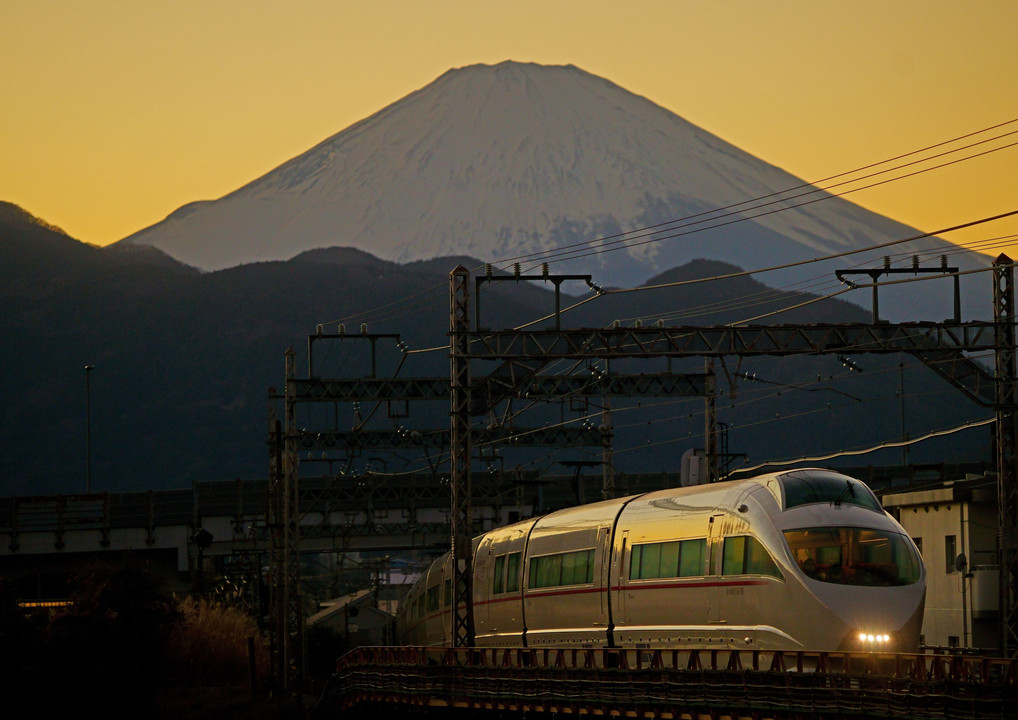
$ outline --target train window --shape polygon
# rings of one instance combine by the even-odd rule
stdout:
[[[492,594],[499,594],[505,592],[505,572],[506,556],[502,555],[495,558],[493,574],[494,572]]]
[[[706,538],[682,541],[679,570],[679,576],[684,577],[692,577],[704,575],[704,563],[706,555]]]
[[[451,579],[447,579],[444,581],[443,596],[443,607],[450,607],[452,604],[452,583]]]
[[[521,552],[497,556],[494,563],[493,594],[499,594],[507,592],[517,592],[520,588],[520,564]]]
[[[722,574],[727,575],[747,574],[768,575],[781,578],[781,574],[767,550],[756,538],[749,536],[725,537],[723,549]]]
[[[508,554],[506,561],[506,582],[505,586],[506,592],[517,592],[520,588],[520,568],[521,552]]]
[[[427,610],[431,612],[439,610],[440,598],[440,589],[438,585],[433,586],[428,588],[427,593]]]
[[[594,549],[536,557],[531,560],[529,584],[529,588],[538,588],[589,583],[593,582],[594,558]]]
[[[630,579],[645,579],[702,576],[706,542],[705,538],[695,540],[673,541],[661,543],[638,544],[633,546],[630,562]]]
[[[829,583],[878,586],[906,585],[916,583],[921,575],[920,561],[912,543],[904,536],[890,531],[848,527],[818,527],[784,531],[785,537],[793,556],[805,575],[813,579]]]
[[[812,470],[785,472],[780,478],[784,493],[784,510],[802,505],[820,503],[830,503],[835,505],[848,504],[859,506],[884,514],[884,510],[875,496],[864,484],[838,473]]]

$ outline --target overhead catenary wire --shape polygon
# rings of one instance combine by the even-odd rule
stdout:
[[[783,269],[786,267],[793,267],[814,262],[819,262],[820,260],[836,258],[887,247],[938,234],[944,234],[951,231],[967,227],[984,222],[999,219],[1013,215],[1018,214],[1018,210],[977,221],[930,233],[925,233],[921,235],[901,240],[884,243],[860,250],[833,254],[826,258],[815,258],[811,260],[803,261],[783,266],[776,266],[753,271],[745,271],[740,273],[727,275],[718,276],[711,278],[698,279],[691,281],[684,281],[677,283],[671,283],[659,285],[651,287],[646,286],[638,288],[627,288],[610,291],[604,294],[620,292],[635,292],[650,289],[656,289],[662,287],[673,287],[682,284],[692,284],[698,282],[704,282],[731,277],[737,277],[741,275],[747,275],[768,272],[778,269]],[[381,307],[377,310],[383,310],[389,308],[397,307],[409,300],[427,296],[433,289],[427,289],[407,298],[402,300],[398,300]],[[792,308],[785,308],[741,322],[747,322],[783,312]],[[562,312],[564,312],[590,301],[594,300],[597,296],[583,300]],[[911,280],[894,281],[879,284],[897,284],[903,282],[911,282],[919,280],[917,279],[909,279]],[[536,322],[540,322],[551,316],[546,316],[516,329],[521,329],[529,326]],[[792,307],[797,307],[814,302],[818,302],[820,298],[813,299]],[[911,174],[888,180],[876,184],[881,184],[906,177],[916,173]],[[435,286],[434,290],[441,289],[445,289],[447,285],[443,284]],[[448,345],[427,349],[430,350],[447,349]],[[419,305],[412,312],[423,311],[425,308]],[[841,290],[828,296],[830,297],[841,294],[847,290]],[[962,250],[950,249],[951,254],[964,251]],[[786,209],[791,209],[799,206],[793,206],[773,211],[776,212]],[[983,247],[987,244],[992,245],[992,241],[983,241]],[[969,272],[985,272],[986,270],[968,271]],[[963,160],[972,158],[964,158],[953,162],[960,162]],[[412,352],[423,352],[426,350],[413,350]],[[986,152],[993,152],[1001,148],[997,148]],[[942,167],[948,164],[954,163],[946,163],[937,167]],[[432,306],[436,305],[441,300],[437,300]],[[1009,148],[1015,144],[1004,146]],[[924,172],[935,168],[930,168],[921,172]],[[941,254],[936,252],[932,252],[929,254]],[[865,188],[856,188],[854,191]],[[618,411],[622,409],[612,409]],[[753,219],[751,218],[741,218],[744,219]],[[564,260],[569,258],[560,258]],[[934,279],[932,278],[923,278],[926,279]],[[651,242],[651,239],[646,242]],[[979,153],[981,155],[986,153]],[[815,202],[816,200],[810,201]]]
[[[658,408],[692,401],[694,398],[679,398],[650,403],[641,401],[627,406],[617,406],[612,410],[616,413],[622,413],[649,408]],[[742,428],[774,422],[780,422],[822,412],[827,412],[831,409],[829,402],[827,407],[808,410],[803,412],[755,422],[740,426]],[[622,454],[655,446],[679,442],[689,438],[672,438],[654,443],[645,443],[626,448],[618,448],[615,453]],[[598,417],[598,413],[593,413],[582,416],[578,416],[561,422],[545,426],[552,427],[564,426],[590,420]],[[525,463],[519,467],[533,466],[546,461],[566,448],[559,448],[531,461]],[[651,421],[618,425],[618,428],[641,426],[674,421],[675,417],[666,417]],[[778,392],[738,403],[739,407],[754,402],[760,402],[782,394]],[[844,454],[864,454],[867,450],[840,451],[827,455],[831,458]],[[433,470],[436,464],[448,461],[447,453],[442,453],[440,457],[429,463],[429,469]],[[405,475],[420,472],[422,468],[417,468],[402,472],[394,473],[387,473],[387,475]],[[886,443],[882,443],[871,447],[870,452],[894,446]],[[971,423],[958,427],[955,431],[977,426],[979,423]],[[499,443],[494,441],[490,443],[483,443],[480,447],[495,446]],[[874,371],[878,373],[898,371],[897,368]],[[926,394],[910,394],[906,397],[919,397]],[[924,436],[911,442],[918,442],[930,436]],[[877,402],[880,398],[872,398],[866,402]],[[920,367],[921,364],[907,366],[913,368]],[[940,434],[948,434],[943,431],[934,431]],[[521,431],[519,435],[524,435],[527,431]],[[950,392],[946,390],[940,392]]]
[[[1008,212],[934,231],[854,250],[753,270],[742,270],[735,272],[658,284],[605,290],[600,293],[580,300],[560,310],[558,314],[563,315],[583,305],[608,295],[640,292],[693,285],[754,275],[772,271],[788,269],[881,249],[937,235],[941,235],[1018,215],[1018,210]],[[836,291],[752,317],[729,323],[730,326],[749,323],[839,296],[855,289],[871,286],[859,285],[854,288],[842,288]],[[879,282],[877,286],[881,286],[942,279],[938,276]],[[550,313],[517,326],[513,330],[520,331],[554,317],[554,313]],[[448,350],[449,344],[411,350],[408,354]],[[958,275],[989,272],[991,267],[972,270],[958,271]]]
[[[772,201],[744,210],[726,212],[712,218],[703,219],[666,230],[684,228],[726,218],[730,219],[703,227],[696,227],[660,236],[653,232],[653,238],[642,235],[635,238],[629,236],[606,243],[610,247],[600,247],[596,249],[562,251],[557,249],[537,257],[541,262],[573,260],[591,256],[673,239],[708,230],[724,227],[741,222],[752,220],[858,192],[946,167],[994,152],[1018,146],[1018,141],[1003,146],[934,166],[836,193],[828,193],[823,189],[819,188],[790,197]],[[821,197],[749,215],[744,213],[820,192],[826,193]],[[588,244],[593,245],[595,241]]]
[[[679,224],[706,214],[711,214],[728,209],[758,202],[777,195],[795,191],[810,186],[815,183],[804,183],[791,188],[708,211],[681,218],[669,220],[655,225],[639,228],[626,232],[560,247],[551,252],[567,251],[573,248],[584,247],[601,244],[623,235],[627,237],[656,228]],[[850,175],[920,153],[956,142],[1018,122],[1018,118],[1014,119],[928,146],[924,148],[899,155],[876,163],[872,163],[863,167],[833,175],[815,182],[820,183]],[[392,302],[374,309],[352,314],[336,320],[326,321],[325,325],[348,321],[353,318],[360,319],[363,314],[376,312],[381,309],[396,307],[432,292],[437,292],[445,288],[444,283],[432,287],[410,296]],[[543,256],[546,251],[522,255],[512,258],[505,258],[500,262],[510,262],[514,260],[534,258]],[[911,176],[916,173],[884,181],[880,184]],[[740,217],[731,222],[741,222],[753,218]],[[974,156],[954,161],[958,162],[982,155],[987,153],[981,153]],[[791,209],[799,206],[794,206],[779,209],[775,212]],[[929,170],[941,168],[946,165],[941,165]],[[836,197],[836,195],[829,195],[825,197]]]
[[[934,231],[915,235],[907,238],[879,243],[868,247],[836,253],[814,258],[776,265],[754,270],[742,270],[705,277],[627,288],[604,290],[598,294],[579,301],[559,311],[559,314],[563,314],[591,301],[605,296],[693,285],[748,276],[761,273],[788,269],[877,250],[959,230],[1018,215],[1018,209],[996,215]],[[554,317],[553,313],[513,328],[519,330],[550,319]],[[849,288],[799,305],[805,305],[842,294],[853,288]],[[777,314],[786,310],[778,310],[752,319],[740,321],[743,323]],[[957,273],[962,274],[987,271],[991,268],[986,268]],[[907,281],[884,281],[878,285],[897,284]]]
[[[759,292],[704,304],[684,307],[680,310],[664,313],[656,313],[650,312],[622,319],[624,321],[652,318],[664,320],[672,320],[695,317],[749,307],[765,305],[789,299],[791,294],[825,293],[829,291],[824,288],[838,288],[841,284],[826,275],[818,275],[774,288],[767,287]],[[925,258],[947,256],[963,253],[969,253],[977,249],[981,251],[1008,246],[1018,239],[1018,234],[965,243],[947,253],[935,251],[920,253],[903,252],[893,253],[888,256],[895,262],[912,262],[913,257]],[[851,267],[861,267],[866,263],[860,262]],[[951,277],[948,273],[943,277]]]
[[[806,462],[819,462],[842,457],[854,456],[866,454],[880,450],[910,446],[937,437],[941,437],[977,427],[985,426],[995,422],[996,418],[987,418],[980,420],[968,422],[954,427],[927,433],[919,437],[897,441],[888,441],[858,449],[844,450],[820,455],[806,456],[778,461],[770,461],[749,467],[735,469],[729,474],[752,472],[766,467],[778,465],[785,466]]]
[[[554,252],[588,246],[644,233],[648,231],[684,223],[691,220],[716,213],[728,211],[775,197],[807,188],[815,187],[827,182],[852,175],[948,145],[1017,123],[1018,117],[965,134],[851,170],[845,171],[816,180],[799,184],[794,186],[750,199],[711,209],[676,219],[667,220],[662,222],[611,235],[559,247],[552,251],[542,251],[506,258],[503,262],[537,259],[541,258],[548,252]],[[1003,135],[973,144],[968,147],[986,143],[1013,134],[1009,132]]]

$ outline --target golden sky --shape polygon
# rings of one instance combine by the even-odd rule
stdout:
[[[576,65],[648,98],[722,138],[810,182],[1018,118],[1018,0],[702,0],[512,0],[290,0],[284,3],[261,0],[0,0],[0,199],[13,202],[83,241],[105,245],[152,224],[190,201],[219,198],[457,66],[510,60]],[[1018,146],[849,196],[855,202],[928,232],[1018,208]],[[1018,220],[1010,219],[946,237],[954,242],[1018,233]]]

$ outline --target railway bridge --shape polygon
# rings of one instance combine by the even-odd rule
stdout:
[[[502,718],[578,716],[686,719],[695,720],[861,718],[959,719],[1008,718],[1018,717],[1018,660],[941,654],[836,653],[714,649],[707,650],[473,648],[378,647],[357,649],[338,660],[335,676],[317,703],[316,718],[356,718],[401,713],[407,716]]]
[[[20,600],[36,602],[59,601],[68,596],[67,577],[92,559],[130,557],[164,578],[171,589],[182,590],[194,585],[205,574],[260,579],[271,554],[271,523],[268,513],[268,479],[199,482],[183,489],[0,497],[0,579],[17,588]],[[300,553],[379,553],[437,555],[449,547],[450,521],[448,476],[425,473],[402,475],[368,473],[300,478]],[[600,497],[601,475],[557,475],[538,478],[535,472],[484,474],[475,481],[477,532],[552,508],[587,502]],[[678,484],[678,476],[655,473],[620,476],[620,481],[635,491]],[[938,473],[958,473],[960,469],[944,466]]]

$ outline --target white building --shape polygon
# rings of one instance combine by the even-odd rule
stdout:
[[[918,545],[927,569],[927,593],[921,643],[928,647],[955,647],[994,650],[999,644],[997,537],[998,532],[997,487],[995,475],[968,475],[965,480],[941,483],[927,489],[912,489],[882,496],[883,505],[897,519]]]

